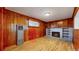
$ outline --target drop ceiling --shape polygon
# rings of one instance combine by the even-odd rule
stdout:
[[[71,18],[73,13],[74,9],[73,7],[6,7],[6,9],[14,11],[25,15],[39,19],[46,22],[51,21],[59,20],[62,19]]]

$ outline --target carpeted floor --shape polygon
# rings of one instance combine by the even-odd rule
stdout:
[[[49,37],[51,38],[44,36],[46,37],[43,37],[36,39],[28,41],[23,44],[19,46],[13,45],[15,46],[8,47],[4,50],[9,51],[74,51],[73,44],[70,42],[65,41],[55,37]]]

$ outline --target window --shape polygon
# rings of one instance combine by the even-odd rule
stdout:
[[[38,27],[40,26],[39,22],[34,21],[30,20],[29,21],[29,26]]]

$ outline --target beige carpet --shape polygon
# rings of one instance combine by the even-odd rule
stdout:
[[[51,37],[51,38],[44,36],[46,37],[43,37],[36,39],[28,41],[23,44],[19,46],[14,45],[14,46],[8,47],[4,50],[8,51],[73,51],[74,50],[73,46],[71,42],[67,42],[63,40],[58,39],[60,38]]]

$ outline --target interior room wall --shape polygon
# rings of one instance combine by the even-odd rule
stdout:
[[[45,24],[47,23],[40,21],[41,20],[30,18],[32,19],[28,19],[36,22],[39,22],[40,25],[37,27],[32,26],[34,27],[30,26],[29,27],[29,33],[30,31],[29,36],[30,36],[29,39],[30,39],[34,38],[32,39],[40,37],[45,36],[46,29],[46,25]],[[32,34],[33,32],[34,34],[35,35]],[[34,37],[33,38],[33,36],[34,36]]]
[[[74,46],[76,50],[79,50],[79,26],[76,26],[75,24],[79,24],[79,22],[77,22],[75,21],[78,20],[79,20],[79,16],[78,18],[77,16],[77,20],[76,17],[75,17],[78,11],[79,11],[79,7],[76,7],[73,15],[74,15],[73,18],[74,20]],[[76,29],[76,27],[77,27],[77,28]]]
[[[48,28],[53,27],[61,28],[68,27],[73,27],[73,19],[72,18],[68,18],[66,19],[59,20],[55,21],[52,21],[48,22],[47,26]]]
[[[20,24],[24,26],[28,26],[28,29],[24,30],[24,41],[30,40],[29,39],[29,30],[31,29],[35,29],[37,33],[35,38],[44,36],[45,34],[45,23],[44,22],[34,18],[21,14],[17,13],[13,11],[8,10],[4,8],[0,8],[0,20],[1,18],[0,23],[0,35],[2,35],[2,30],[3,32],[3,36],[4,37],[0,36],[1,41],[0,39],[0,51],[2,49],[3,50],[4,49],[9,46],[16,45],[16,41],[17,35],[16,34],[16,30],[14,26],[19,25],[20,25]],[[36,21],[40,23],[40,26],[37,28],[33,27],[29,27],[28,24],[29,19],[32,19],[30,20]],[[1,48],[1,46],[1,42],[3,44]],[[3,19],[2,17],[3,15]],[[2,11],[3,11],[3,12],[2,13]],[[2,21],[3,21],[3,22],[2,23]],[[3,47],[3,49],[2,48]]]
[[[2,36],[3,38],[2,32],[3,34],[2,25],[2,18],[3,12],[3,8],[0,8],[0,50],[3,50],[3,39]]]
[[[3,22],[3,29],[2,27],[3,33],[3,42],[4,46],[3,44],[4,48],[9,46],[17,44],[16,43],[16,30],[14,30],[14,24],[16,28],[17,23],[18,24],[20,24],[24,26],[28,24],[26,23],[27,17],[23,15],[16,13],[12,11],[8,10],[4,8],[3,11],[3,20],[2,18]],[[25,40],[26,40],[26,39],[25,38]]]

